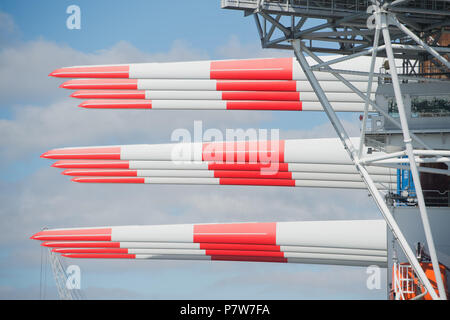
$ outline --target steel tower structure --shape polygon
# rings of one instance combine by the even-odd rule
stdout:
[[[450,114],[430,116],[438,122],[437,126],[431,125],[427,119],[421,119],[422,126],[411,120],[412,106],[418,105],[419,97],[411,103],[412,90],[427,90],[436,95],[449,94],[450,74],[449,49],[450,39],[450,1],[376,0],[221,0],[221,6],[225,9],[243,10],[245,16],[253,16],[263,48],[271,48],[292,50],[317,95],[324,110],[392,232],[392,242],[400,248],[424,288],[422,296],[427,292],[435,299],[447,299],[445,287],[435,246],[434,234],[430,225],[429,212],[434,210],[422,187],[421,177],[423,173],[444,176],[444,189],[450,189],[449,177],[450,147],[448,140],[450,132]],[[314,72],[329,72],[365,101],[365,109],[362,121],[360,146],[353,145],[346,131],[331,105]],[[409,208],[413,207],[419,214],[432,267],[437,284],[438,294],[434,289],[415,253],[411,248],[412,244],[405,236],[404,224],[399,224],[393,203],[402,198],[409,199]],[[414,186],[414,191],[383,194],[376,188],[367,166],[387,166],[401,169],[407,168]],[[371,55],[370,73],[332,68],[333,64],[364,55]],[[362,143],[389,152],[385,157],[361,157]],[[367,76],[367,92],[360,91],[346,79],[345,75]],[[317,53],[343,54],[343,57],[324,62]],[[371,95],[373,81],[378,81],[381,94],[374,100]],[[375,70],[375,60],[378,56],[386,59],[383,70]],[[368,115],[369,105],[378,111],[376,115]],[[311,65],[306,55],[317,63]],[[448,101],[447,97],[442,100],[445,106]],[[396,109],[396,116],[391,112]]]

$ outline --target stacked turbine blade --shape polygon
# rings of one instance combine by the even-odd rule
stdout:
[[[51,166],[65,169],[62,174],[74,177],[72,181],[84,183],[117,183],[235,185],[310,187],[364,189],[365,185],[361,177],[354,167],[347,153],[337,138],[330,139],[301,139],[265,141],[261,140],[236,142],[184,143],[145,145],[130,145],[99,147],[66,148],[50,150],[42,155],[43,158],[59,160]],[[395,188],[396,173],[393,169],[378,167],[368,169],[378,186],[383,190]],[[358,145],[358,138],[352,138],[355,145]],[[381,153],[373,152],[374,156]],[[367,147],[363,153],[367,154]]]
[[[43,241],[42,245],[50,248],[66,257],[76,258],[133,259],[198,260],[246,261],[323,264],[365,266],[376,264],[385,268],[387,259],[386,228],[385,222],[381,220],[326,221],[249,223],[162,225],[102,227],[92,228],[44,230],[33,235],[32,239]]]
[[[359,221],[286,222],[178,225],[126,226],[45,230],[33,235],[32,239],[45,241],[41,244],[66,257],[77,258],[248,261],[366,266],[375,264],[384,268],[387,264],[386,227],[384,220]],[[315,187],[365,189],[365,184],[338,139],[287,140],[231,142],[186,143],[86,147],[54,149],[44,153],[41,157],[58,160],[51,166],[64,169],[63,174],[73,177],[73,181],[85,183],[122,183]],[[306,77],[294,58],[263,59],[87,66],[63,68],[53,71],[50,76],[66,78],[76,78],[61,84],[62,88],[77,90],[70,96],[80,99],[88,99],[79,105],[86,108],[118,109],[253,110],[322,111],[322,107]],[[317,72],[334,110],[345,112],[362,112],[366,103],[329,73]],[[389,168],[369,168],[378,189],[395,189],[396,175]],[[338,68],[362,71],[368,68],[369,57],[354,59],[349,67],[345,61],[333,66]],[[347,79],[359,90],[366,91],[366,77],[351,74]],[[359,145],[358,138],[354,138],[353,145]],[[362,154],[369,153],[366,147]]]
[[[78,106],[86,108],[107,109],[166,109],[205,110],[273,110],[296,111],[323,111],[316,95],[300,67],[294,58],[273,58],[268,59],[176,62],[166,63],[146,63],[122,65],[103,65],[61,68],[51,72],[50,76],[66,78],[85,78],[70,80],[62,84],[62,88],[78,90],[70,96],[85,100]],[[362,112],[364,108],[364,101],[347,87],[328,73],[318,72],[316,77],[320,80],[335,111],[352,112]],[[368,57],[359,57],[351,66],[346,62],[336,64],[336,66],[357,71],[365,70],[369,67]],[[352,75],[347,78],[358,89],[365,92],[367,84],[364,76]],[[375,84],[373,91],[377,90]]]

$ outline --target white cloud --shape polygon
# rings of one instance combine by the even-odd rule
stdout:
[[[0,196],[2,224],[0,228],[0,238],[2,257],[0,267],[2,278],[8,279],[19,270],[36,270],[35,278],[40,266],[41,250],[37,242],[28,238],[45,227],[51,228],[66,227],[89,227],[111,225],[267,221],[283,221],[345,219],[370,219],[379,217],[377,210],[364,191],[353,191],[297,188],[196,186],[120,185],[86,185],[70,182],[68,178],[59,174],[60,169],[44,168],[22,181],[12,184],[2,183]],[[311,298],[311,289],[316,297],[331,297],[338,293],[342,297],[350,297],[357,292],[360,296],[370,298],[372,293],[363,290],[363,269],[326,266],[291,266],[274,264],[257,266],[258,272],[251,272],[257,265],[234,263],[215,263],[164,261],[91,261],[65,260],[70,264],[75,263],[80,266],[85,277],[84,284],[88,298],[192,298],[206,299],[210,297],[229,299],[235,297],[274,298]],[[28,293],[16,289],[2,293],[20,297],[30,297]],[[153,283],[157,279],[166,279],[165,292],[159,292],[159,286]],[[121,295],[111,295],[104,292],[118,287],[122,288]],[[149,285],[146,289],[137,289],[138,278]],[[310,276],[302,273],[309,268],[316,271]],[[322,283],[330,277],[335,280],[327,284]],[[346,282],[345,289],[336,277]],[[48,282],[53,281],[50,274]],[[101,279],[95,274],[101,274]]]
[[[310,129],[304,130],[286,130],[280,131],[280,138],[285,139],[302,139],[325,138],[338,137],[336,132],[334,128],[330,122],[326,122],[326,123],[318,125]],[[360,133],[360,127],[359,123],[356,123],[345,120],[341,120],[341,122],[350,137],[359,137]]]
[[[263,49],[259,42],[253,42],[245,44],[242,43],[237,35],[231,35],[227,41],[216,49],[216,53],[220,58],[225,59],[234,59],[257,58],[280,57],[292,57],[293,55],[292,51],[288,50]]]
[[[179,39],[174,40],[169,50],[165,52],[145,53],[126,41],[120,41],[110,48],[87,53],[76,50],[64,44],[59,44],[42,38],[37,40],[25,42],[16,42],[3,46],[0,50],[0,94],[3,108],[22,102],[51,102],[55,99],[67,95],[68,91],[57,89],[61,80],[46,76],[52,71],[58,68],[77,65],[113,64],[128,63],[203,60],[210,59],[208,52],[194,47],[187,41]],[[224,45],[218,47],[215,54],[224,59],[260,57],[278,57],[292,56],[291,51],[285,51],[262,49],[256,44],[242,44],[237,36],[232,35]],[[10,35],[16,28],[10,16],[0,12],[0,27],[5,24],[5,29],[10,30],[4,34]]]
[[[367,275],[365,268],[336,266],[319,266],[291,265],[283,269],[273,270],[268,278],[266,267],[250,270],[243,270],[239,274],[226,278],[222,281],[215,282],[210,286],[218,286],[224,288],[238,285],[252,287],[259,287],[261,294],[267,294],[273,291],[284,291],[286,298],[289,300],[292,295],[299,296],[299,299],[323,299],[324,295],[328,299],[345,299],[361,297],[365,299],[381,299],[385,296],[386,288],[386,274],[384,269],[381,273],[380,289],[374,290],[369,290],[366,286]],[[342,287],[342,283],[347,284]]]
[[[4,12],[0,11],[0,46],[4,46],[8,44],[10,44],[15,41],[15,40],[20,33],[20,32],[11,15],[8,14]]]
[[[129,110],[103,110],[83,109],[76,106],[81,101],[71,98],[65,98],[44,107],[34,106],[17,106],[13,108],[13,119],[0,119],[0,154],[3,160],[12,160],[38,152],[42,153],[56,147],[78,146],[86,146],[94,144],[127,144],[160,142],[169,144],[172,131],[178,128],[186,128],[193,134],[194,121],[202,119],[204,130],[211,127],[221,129],[225,134],[225,128],[234,128],[242,126],[256,126],[262,121],[270,119],[270,113],[255,113],[251,111],[223,111]]]
[[[90,53],[78,51],[68,46],[45,40],[40,39],[32,41],[6,46],[0,49],[0,91],[3,107],[9,103],[16,103],[22,101],[54,101],[54,97],[60,97],[70,92],[57,88],[62,81],[46,76],[52,71],[61,67],[77,65],[114,64],[140,62],[164,61],[200,60],[208,58],[207,52],[194,48],[184,40],[175,40],[168,52],[164,52],[149,54],[141,51],[126,41],[121,41],[110,48]]]
[[[46,168],[39,170],[25,180],[11,184],[3,182],[0,186],[4,191],[0,196],[3,205],[0,209],[1,216],[5,218],[3,222],[0,237],[3,243],[18,237],[17,229],[20,225],[21,239],[28,239],[31,234],[38,231],[43,227],[66,227],[139,224],[161,224],[184,223],[257,221],[333,220],[338,219],[367,219],[379,217],[377,210],[365,191],[321,189],[231,186],[139,185],[78,184],[69,181],[69,177],[60,175],[60,169]]]

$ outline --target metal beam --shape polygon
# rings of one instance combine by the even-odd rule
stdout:
[[[301,17],[301,18],[295,26],[296,31],[297,30],[301,29],[301,28],[307,20],[309,18],[305,17]]]
[[[289,29],[288,29],[284,26],[276,19],[272,17],[263,11],[260,11],[259,14],[274,25],[287,36],[291,33]]]
[[[389,11],[395,13],[413,13],[425,15],[449,16],[450,16],[450,11],[440,10],[431,10],[419,8],[399,7],[391,7],[390,6]]]
[[[396,16],[392,16],[390,17],[393,23],[402,31],[407,35],[410,37],[438,60],[448,68],[450,69],[450,62],[448,61],[444,58],[435,50],[429,46],[424,42],[417,36],[398,21],[395,17]]]
[[[368,35],[373,35],[374,32],[371,30],[358,30],[356,31],[353,30],[349,31],[341,31],[329,32],[327,31],[315,32],[309,35],[312,36],[323,37],[327,37],[334,36],[332,37],[339,36],[356,36],[361,35],[359,36]]]
[[[271,40],[270,39],[272,36],[276,28],[276,25],[272,23],[272,25],[269,31],[265,36],[265,41]],[[281,17],[281,15],[279,15],[276,17],[276,21],[279,21]]]
[[[349,43],[356,44],[367,44],[370,42],[366,40],[349,39],[343,38],[323,37],[318,37],[314,34],[308,34],[301,37],[304,39],[307,39],[320,41],[329,42]]]
[[[314,65],[310,67],[314,70],[318,70],[326,66],[337,63],[341,62],[361,56],[366,55],[373,54],[373,53],[384,49],[384,45],[383,45],[379,47],[374,44],[372,48],[368,50],[362,51],[359,52],[354,54],[341,57],[331,60],[315,65]],[[378,33],[378,37],[376,33],[375,38],[379,38],[379,34]],[[373,71],[372,74],[373,76]],[[370,72],[369,75],[370,77]]]
[[[260,21],[258,16],[255,12],[253,15],[255,22],[255,23],[257,27],[258,33],[261,41],[263,40],[264,36]]]
[[[342,82],[355,93],[363,100],[366,100],[366,96],[350,82],[347,80],[334,69],[327,67],[329,72]],[[374,101],[370,100],[368,101],[374,109],[378,112],[382,114],[385,118],[399,128],[401,128],[401,124],[384,110],[377,105]],[[431,149],[423,140],[413,133],[411,133],[411,137],[418,143],[427,149]],[[309,54],[316,62],[320,63],[324,62],[317,56],[312,52],[305,47],[303,47],[303,50]]]
[[[368,114],[368,109],[371,98],[372,90],[373,76],[375,65],[377,53],[379,49],[378,45],[380,34],[380,29],[377,27],[375,30],[375,34],[373,43],[372,52],[371,62],[369,72],[368,84],[366,92],[366,96],[362,123],[362,127],[360,137],[360,141],[359,148],[358,157],[361,158],[365,137],[366,125]]]

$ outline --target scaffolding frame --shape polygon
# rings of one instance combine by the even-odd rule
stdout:
[[[400,80],[431,81],[447,81],[450,69],[450,62],[441,54],[450,54],[450,48],[439,47],[438,43],[444,28],[450,26],[450,11],[437,9],[441,6],[446,6],[449,2],[435,1],[419,1],[401,0],[380,2],[376,0],[364,1],[349,1],[329,0],[325,1],[271,0],[222,0],[222,8],[244,10],[246,15],[253,15],[263,49],[268,48],[293,50],[298,62],[317,95],[324,110],[349,156],[361,176],[393,235],[420,281],[433,299],[447,299],[428,216],[418,171],[431,172],[428,168],[418,168],[417,162],[436,162],[449,159],[450,150],[434,150],[409,130],[400,84]],[[406,162],[411,171],[416,190],[417,201],[439,294],[435,291],[403,234],[387,204],[383,195],[377,188],[366,167],[370,165],[389,166],[394,167]],[[313,71],[320,72],[329,72],[364,100],[365,104],[360,144],[357,150],[352,143],[345,129],[333,109]],[[362,152],[369,105],[400,129],[403,136],[404,150],[376,158],[362,157]],[[399,114],[399,121],[393,118],[371,99],[371,88],[376,75],[391,79]],[[440,79],[433,78],[412,72],[408,75],[398,75],[395,59],[399,59],[421,61],[426,59],[443,71]],[[364,55],[371,55],[370,72],[333,69],[330,65]],[[367,90],[364,94],[341,75],[345,74],[362,75],[369,77]],[[388,59],[390,74],[381,74],[374,72],[375,59],[380,56]],[[305,23],[309,18],[318,18],[320,14],[327,19],[326,23],[304,29]],[[325,62],[314,53],[336,53],[345,55],[340,58]],[[357,4],[354,8],[346,7],[336,8],[337,3]],[[449,170],[432,169],[433,173],[449,175]],[[413,141],[425,148],[425,150],[414,150]],[[312,40],[326,44],[321,47],[313,46]],[[307,55],[318,63],[312,66],[306,58]],[[430,45],[421,39],[435,37]],[[289,23],[284,25],[281,21],[283,16],[288,17]],[[273,39],[276,30],[283,35]],[[366,8],[357,5],[366,1]],[[430,8],[421,6],[430,2]],[[407,156],[401,161],[398,156]],[[311,7],[310,3],[315,3],[317,7]],[[409,62],[408,66],[416,65]],[[338,49],[332,46],[339,45]]]

